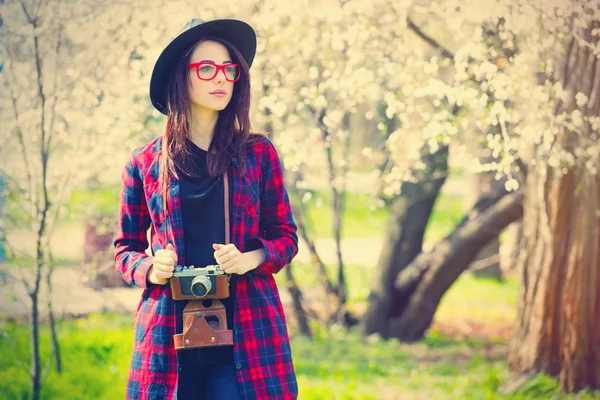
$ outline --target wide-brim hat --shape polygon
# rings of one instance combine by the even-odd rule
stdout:
[[[152,74],[150,84],[150,98],[153,106],[163,114],[167,114],[167,83],[172,69],[176,61],[192,46],[202,38],[207,36],[222,38],[232,43],[241,54],[250,68],[256,52],[256,33],[250,25],[242,21],[233,19],[223,19],[207,21],[200,19],[191,19],[182,30],[164,49],[156,61]]]

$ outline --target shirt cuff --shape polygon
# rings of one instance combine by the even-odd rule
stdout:
[[[257,237],[250,239],[246,241],[244,248],[245,252],[254,250],[263,249],[265,253],[265,259],[254,271],[258,273],[266,275],[270,275],[275,273],[280,269],[276,267],[277,259],[277,255],[274,246],[270,241]]]
[[[147,277],[148,279],[148,269],[152,266],[153,262],[153,257],[147,256],[147,255],[139,260],[139,265],[135,268],[134,279],[135,285],[143,289],[147,289],[148,287],[155,286],[148,282]]]

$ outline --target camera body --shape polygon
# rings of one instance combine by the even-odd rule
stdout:
[[[223,299],[229,297],[229,278],[222,269],[220,265],[210,265],[203,268],[192,266],[176,266],[173,276],[170,280],[170,284],[172,293],[172,298],[176,300],[219,299]]]

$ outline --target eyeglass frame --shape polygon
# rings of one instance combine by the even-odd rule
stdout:
[[[232,82],[236,82],[240,79],[241,75],[241,69],[239,65],[234,63],[222,64],[217,64],[212,62],[202,61],[203,62],[191,63],[189,66],[189,70],[196,69],[196,74],[199,79],[205,81],[209,81],[213,79],[218,75],[221,70],[227,81]],[[216,67],[216,71],[214,75],[209,79],[201,78],[200,75],[199,68],[203,65],[210,65]],[[234,80],[229,79],[224,68],[234,66],[238,68],[238,77]]]

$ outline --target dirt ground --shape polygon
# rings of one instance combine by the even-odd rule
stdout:
[[[52,277],[53,290],[52,295],[52,304],[56,314],[68,317],[76,317],[98,312],[109,311],[123,313],[132,313],[136,310],[141,293],[141,289],[124,287],[120,288],[108,288],[96,290],[86,285],[83,274],[74,266],[56,268]],[[24,282],[33,285],[33,274],[16,268],[0,264],[0,319],[7,318],[13,320],[21,320],[27,318],[30,312],[31,303]],[[352,263],[368,266],[374,265],[375,261],[370,256],[371,251],[358,251],[365,248],[371,249],[379,243],[353,243],[345,242],[345,254],[352,254]],[[335,253],[331,244],[326,240],[317,245],[326,249],[331,246],[332,251],[321,251],[326,258],[325,262],[335,263]],[[45,284],[42,284],[42,290],[40,296],[40,311],[43,319],[47,314],[46,306],[48,295]],[[302,246],[296,260],[300,262],[309,262],[309,254],[301,249],[306,246]],[[288,305],[291,301],[287,290],[280,289],[281,298],[284,305]]]
[[[52,300],[55,312],[59,315],[68,315],[75,316],[104,311],[125,312],[135,312],[139,299],[141,290],[136,288],[111,288],[100,290],[95,290],[86,286],[82,275],[76,267],[58,267],[53,274],[53,289]],[[14,268],[9,268],[0,264],[0,315],[12,319],[19,319],[24,318],[30,313],[30,301],[22,280],[27,276],[27,281],[33,283],[32,275]],[[382,241],[378,239],[366,239],[344,239],[342,249],[346,263],[373,267],[378,260],[373,256],[380,253]],[[333,239],[319,239],[316,244],[318,251],[325,263],[336,264],[336,259],[335,247]],[[310,256],[305,245],[301,243],[295,261],[302,263],[310,263]],[[280,290],[282,301],[286,305],[290,299],[286,290]],[[46,304],[48,295],[44,289],[41,294],[41,304]],[[71,242],[70,246],[76,248],[82,248]],[[41,311],[42,315],[46,314],[45,306]],[[74,240],[74,236],[70,236],[70,241]]]

